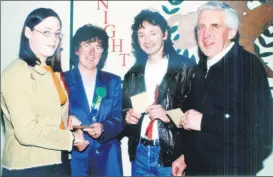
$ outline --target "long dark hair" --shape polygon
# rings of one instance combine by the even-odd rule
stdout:
[[[146,60],[148,56],[141,48],[139,44],[138,37],[138,30],[143,26],[143,22],[147,22],[155,26],[158,25],[164,35],[167,30],[168,34],[167,38],[164,42],[164,47],[163,52],[164,50],[164,55],[170,54],[174,52],[176,52],[173,46],[173,42],[171,41],[171,37],[170,28],[165,18],[158,12],[154,12],[148,9],[143,9],[134,19],[134,23],[131,27],[132,31],[133,31],[132,36],[132,42],[133,54],[135,55],[137,64],[138,63],[142,63]]]
[[[29,44],[29,40],[25,35],[25,28],[27,27],[33,30],[35,26],[42,22],[42,21],[48,17],[56,17],[59,21],[62,27],[62,25],[61,20],[57,13],[51,9],[47,8],[39,8],[34,10],[27,16],[27,17],[23,26],[23,28],[21,34],[21,38],[19,55],[20,59],[24,60],[28,65],[34,67],[36,64],[41,63],[40,59],[35,55],[31,49]],[[47,58],[46,60],[46,64],[52,67],[55,72],[62,72],[60,55],[61,50],[60,49],[60,43],[53,55],[53,56]]]

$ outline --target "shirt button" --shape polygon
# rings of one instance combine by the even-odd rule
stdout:
[[[159,167],[162,165],[158,164],[158,168]]]
[[[99,152],[98,148],[96,151],[96,154],[100,153]]]

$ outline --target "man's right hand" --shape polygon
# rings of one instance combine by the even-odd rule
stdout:
[[[141,116],[141,115],[133,111],[133,109],[129,109],[131,110],[127,111],[126,115],[125,120],[127,124],[137,124]]]
[[[175,176],[183,176],[181,175],[185,176],[184,171],[185,170],[187,165],[186,164],[185,162],[184,155],[182,155],[176,159],[172,164],[172,175]]]

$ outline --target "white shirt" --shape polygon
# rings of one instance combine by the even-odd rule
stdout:
[[[231,42],[225,49],[216,55],[212,58],[207,60],[207,74],[211,66],[215,64],[223,58],[229,51],[233,46],[234,44],[234,42]]]
[[[86,77],[83,75],[81,75],[84,88],[86,96],[87,96],[87,98],[89,106],[89,110],[91,111],[91,107],[92,105],[94,92],[95,86],[96,77],[97,71],[94,78],[94,79],[91,80],[90,78]]]
[[[153,64],[150,63],[148,59],[145,69],[145,73],[144,78],[145,76],[145,81],[146,91],[148,95],[148,100],[151,106],[154,102],[154,101],[156,85],[160,85],[161,82],[163,78],[167,71],[168,65],[168,60],[166,56],[163,60],[160,60],[160,62]],[[148,137],[145,134],[147,127],[150,122],[151,119],[147,116],[149,115],[145,115],[142,122],[141,131],[141,137],[146,138]],[[159,138],[158,131],[158,120],[155,120],[153,124],[152,140],[153,139],[154,140]]]

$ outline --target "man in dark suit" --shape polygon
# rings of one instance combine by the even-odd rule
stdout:
[[[183,155],[174,162],[172,168],[174,175],[181,175],[185,168],[184,162],[187,164],[186,175],[255,175],[262,167],[263,160],[269,155],[272,150],[272,99],[266,74],[262,64],[256,57],[239,46],[237,42],[232,40],[236,37],[239,24],[238,17],[236,11],[226,3],[213,1],[202,5],[198,10],[197,34],[198,44],[202,52],[206,57],[200,57],[199,65],[201,69],[200,79],[196,83],[197,87],[196,92],[189,96],[189,100],[191,100],[190,109],[185,112],[181,124],[186,131],[183,138]]]

